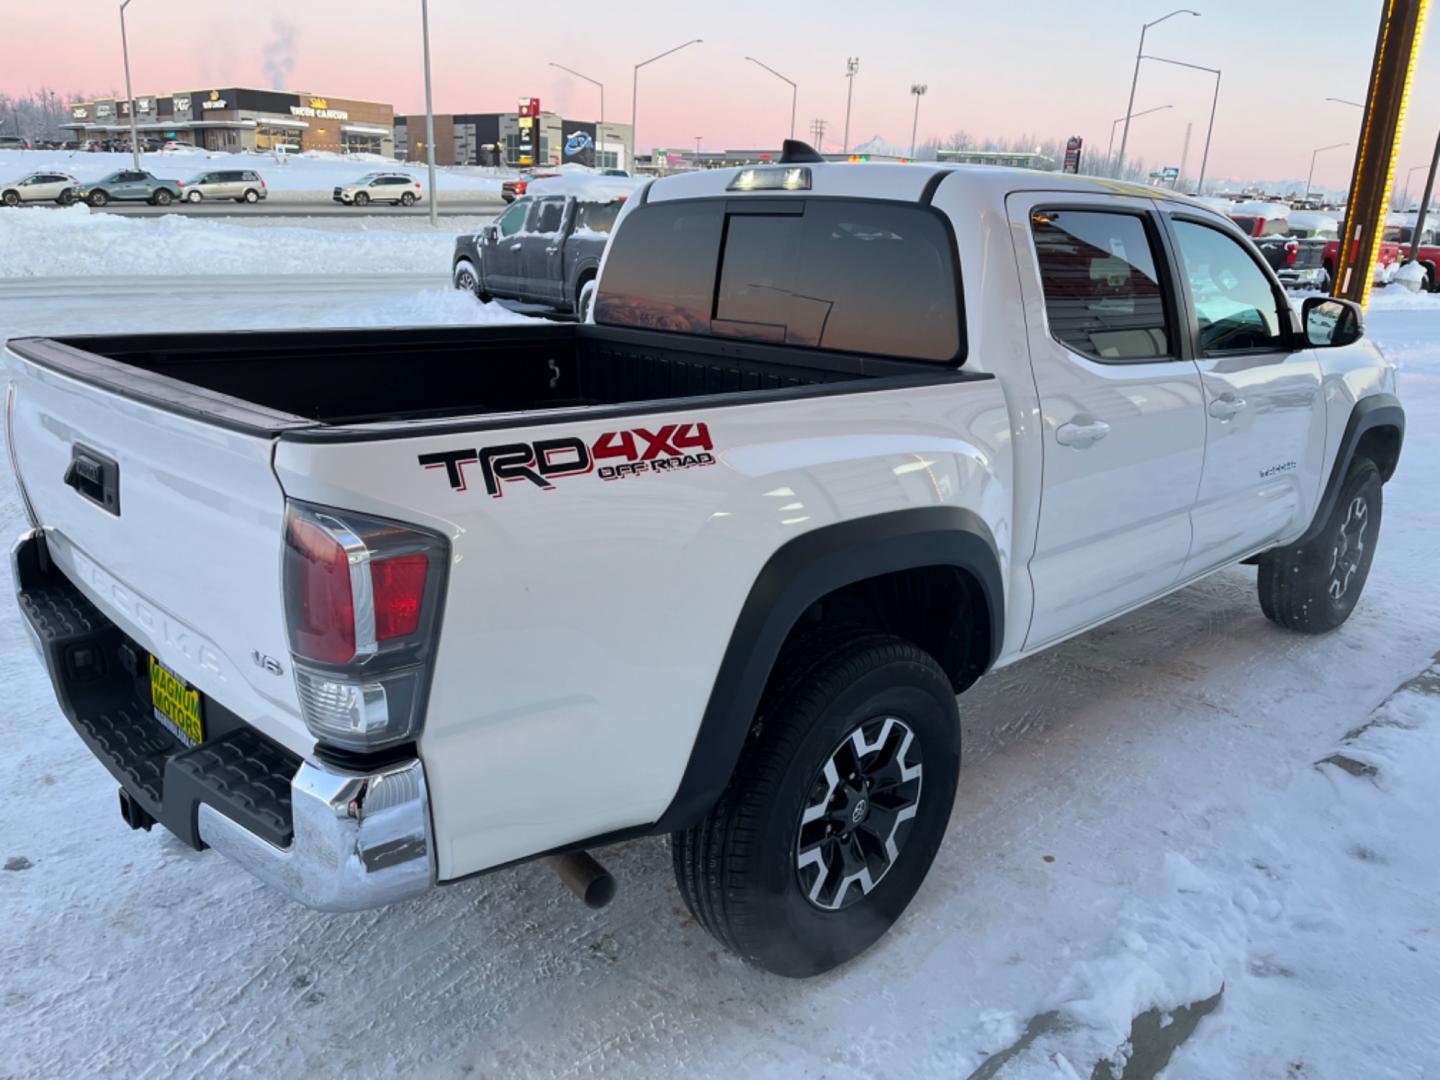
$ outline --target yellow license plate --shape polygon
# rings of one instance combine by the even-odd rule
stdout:
[[[204,730],[199,693],[162,665],[155,657],[151,655],[149,664],[150,684],[155,717],[188,746],[194,746],[204,741]]]

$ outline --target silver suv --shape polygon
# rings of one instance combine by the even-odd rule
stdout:
[[[252,204],[267,198],[268,193],[265,181],[253,170],[226,170],[199,174],[184,185],[186,201],[192,203],[216,199],[231,199],[237,202]]]
[[[0,185],[0,204],[11,207],[18,206],[26,203],[53,202],[63,206],[69,205],[76,200],[80,183],[73,177],[59,172],[39,171],[30,174],[12,183]]]
[[[423,197],[422,185],[410,175],[402,173],[378,172],[365,175],[349,185],[337,186],[333,189],[332,200],[347,205],[364,206],[372,202],[387,202],[394,205],[411,206]]]

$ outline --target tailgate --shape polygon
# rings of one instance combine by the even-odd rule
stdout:
[[[38,524],[45,529],[50,556],[67,577],[127,634],[182,679],[293,751],[306,754],[314,744],[300,718],[290,668],[281,583],[284,495],[271,467],[272,435],[224,426],[196,412],[179,411],[107,389],[8,352],[4,355],[11,382],[8,423],[19,481]]]

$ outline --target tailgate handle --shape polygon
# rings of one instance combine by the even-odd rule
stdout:
[[[74,444],[72,448],[72,458],[63,478],[63,482],[89,501],[115,516],[120,516],[119,485],[119,468],[116,462],[80,444]]]

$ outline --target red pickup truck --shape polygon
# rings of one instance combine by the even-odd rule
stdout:
[[[1427,217],[1427,221],[1421,233],[1420,240],[1416,253],[1416,260],[1426,269],[1425,290],[1431,292],[1440,292],[1440,224],[1436,224],[1434,217]],[[1387,240],[1393,230],[1402,252],[1402,261],[1409,258],[1409,248],[1415,232],[1415,218],[1411,215],[1405,215],[1397,220],[1393,218],[1387,229]]]

